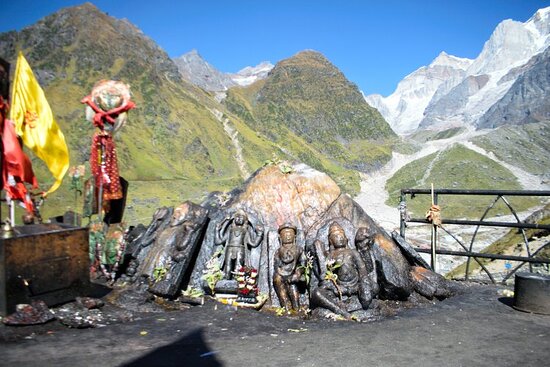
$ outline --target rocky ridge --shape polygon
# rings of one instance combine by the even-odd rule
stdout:
[[[210,64],[199,54],[197,50],[193,50],[183,55],[173,59],[179,70],[183,78],[193,84],[207,91],[214,92],[223,92],[232,87],[237,86],[247,86],[259,80],[265,79],[273,66],[270,62],[265,61],[254,67],[246,67],[236,73],[225,73],[218,70]]]

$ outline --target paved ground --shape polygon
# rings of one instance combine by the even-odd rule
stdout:
[[[395,317],[369,323],[339,322],[325,320],[305,321],[234,308],[211,302],[188,310],[146,315],[133,322],[92,329],[67,329],[55,322],[38,327],[18,329],[17,334],[36,333],[25,339],[0,342],[0,365],[7,366],[262,366],[526,366],[550,366],[550,316],[522,313],[509,306],[510,300],[502,297],[497,287],[472,285],[463,293],[429,307],[405,310]],[[0,336],[9,339],[10,331],[3,327]]]

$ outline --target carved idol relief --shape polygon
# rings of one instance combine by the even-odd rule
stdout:
[[[164,296],[173,296],[178,288],[198,242],[199,233],[205,222],[207,215],[207,210],[197,205],[190,202],[185,202],[174,209],[169,225],[157,236],[151,249],[147,257],[140,268],[141,275],[148,277],[151,283],[150,291],[156,294]]]
[[[372,298],[378,295],[379,291],[376,263],[373,252],[374,236],[368,228],[362,227],[357,230],[355,238],[355,246],[365,264],[368,276],[364,280],[365,291],[370,291]]]
[[[348,247],[348,241],[344,229],[337,223],[335,222],[330,225],[328,237],[329,250],[326,254],[322,249],[324,248],[323,244],[318,241],[315,245],[322,276],[321,282],[318,288],[314,289],[312,293],[312,304],[329,310],[348,319],[352,316],[346,305],[346,300],[353,296],[357,297],[363,309],[367,309],[372,300],[372,293],[366,286],[369,274],[362,258],[358,251]]]
[[[300,306],[299,293],[297,284],[301,281],[305,260],[303,250],[297,246],[296,241],[297,228],[289,224],[284,224],[279,229],[280,246],[274,254],[273,267],[273,285],[281,306],[288,310],[299,310]]]
[[[250,222],[246,213],[242,209],[238,209],[232,217],[227,217],[222,221],[216,225],[215,236],[215,244],[220,245],[224,247],[223,265],[222,270],[226,279],[233,279],[233,273],[244,266],[251,266],[248,262],[248,247],[256,247],[262,242],[264,229],[260,224],[257,224],[255,229]]]

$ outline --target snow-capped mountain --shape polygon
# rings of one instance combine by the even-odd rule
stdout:
[[[519,125],[546,120],[550,120],[550,99],[548,96],[550,89],[550,46],[544,52],[533,57],[526,67],[524,72],[520,75],[502,98],[490,108],[477,122],[478,128],[494,128],[502,125],[509,124]]]
[[[472,124],[477,125],[480,118],[507,93],[521,75],[528,70],[529,60],[542,52],[550,45],[550,7],[538,11],[527,22],[523,23],[511,20],[505,20],[498,25],[478,56],[475,60],[462,59],[442,53],[428,66],[420,68],[403,79],[393,94],[385,98],[378,95],[365,97],[368,103],[379,109],[395,131],[403,135],[419,128],[442,128],[454,125]]]
[[[247,86],[253,83],[258,80],[265,79],[270,71],[273,69],[274,65],[267,61],[264,61],[254,67],[249,66],[242,69],[237,73],[233,74],[229,74],[230,78],[237,84],[241,86]]]
[[[439,87],[448,80],[461,79],[464,77],[466,70],[471,64],[472,60],[464,58],[459,58],[443,52],[429,65],[422,67],[407,76],[398,84],[397,88],[393,94],[385,98],[380,95],[370,95],[366,97],[366,101],[372,106],[378,109],[396,132],[402,134],[414,131],[418,126],[423,117],[424,111],[434,96]]]
[[[246,67],[236,73],[225,73],[218,70],[201,57],[197,50],[193,50],[173,60],[178,67],[182,77],[193,84],[198,86],[208,91],[217,92],[222,92],[234,86],[247,86],[258,80],[265,78],[273,66],[270,62],[265,61],[254,67]]]
[[[219,71],[202,58],[197,50],[193,50],[177,58],[173,59],[184,79],[208,91],[222,91],[236,85],[228,75]]]

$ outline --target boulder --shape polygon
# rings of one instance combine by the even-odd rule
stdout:
[[[272,263],[273,255],[280,245],[278,237],[278,228],[285,223],[290,223],[297,228],[297,245],[304,247],[304,232],[320,219],[326,211],[339,196],[341,192],[337,184],[327,175],[304,164],[286,166],[286,163],[264,167],[257,171],[240,187],[227,194],[212,195],[202,205],[210,209],[210,221],[191,279],[191,286],[204,288],[202,277],[204,273],[206,263],[216,251],[216,246],[214,242],[216,225],[226,217],[230,217],[239,209],[244,210],[252,227],[263,226],[264,230],[263,242],[257,247],[249,250],[249,265],[259,270],[258,284],[260,292],[270,294],[274,303],[278,306],[278,300],[272,288]]]

